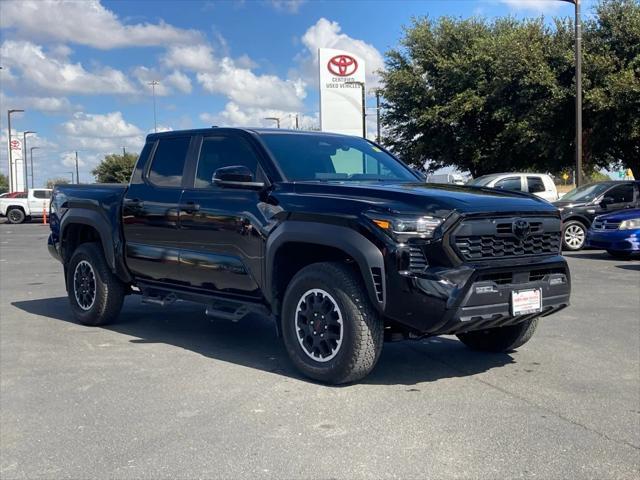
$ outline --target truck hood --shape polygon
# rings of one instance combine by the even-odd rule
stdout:
[[[449,213],[453,210],[463,213],[523,212],[557,213],[557,209],[545,200],[530,194],[504,191],[483,187],[474,187],[443,184],[369,182],[298,182],[292,184],[296,195],[307,195],[322,198],[331,198],[369,203],[372,208],[378,208],[401,213],[408,212],[429,212],[436,215]]]

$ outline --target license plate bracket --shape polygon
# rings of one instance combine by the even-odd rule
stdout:
[[[511,312],[513,316],[532,314],[540,312],[542,309],[542,293],[541,289],[528,289],[524,290],[511,291]]]

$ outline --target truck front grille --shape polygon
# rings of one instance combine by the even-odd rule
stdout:
[[[452,238],[452,243],[460,257],[465,261],[508,258],[559,253],[561,244],[561,223],[559,219],[554,217],[528,218],[515,217],[507,219],[503,218],[495,219],[475,219],[463,221],[454,231]],[[518,235],[518,230],[514,226],[514,222],[520,222],[525,221],[527,228],[523,234]]]

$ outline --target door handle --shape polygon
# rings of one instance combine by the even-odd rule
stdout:
[[[124,205],[128,207],[137,208],[142,208],[144,204],[144,202],[138,199],[124,199]]]
[[[181,203],[179,207],[181,211],[183,211],[187,213],[192,213],[200,210],[200,205],[194,202],[188,202],[184,203]]]

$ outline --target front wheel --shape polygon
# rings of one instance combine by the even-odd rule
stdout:
[[[491,352],[509,352],[514,350],[521,346],[530,340],[534,333],[537,327],[538,319],[534,319],[525,321],[515,325],[488,329],[458,334],[457,337],[466,345],[475,350]]]
[[[336,384],[351,382],[363,379],[374,367],[381,352],[383,341],[383,322],[371,305],[361,278],[350,266],[339,263],[316,263],[304,268],[293,277],[286,291],[283,304],[282,326],[283,338],[288,354],[296,368],[308,377],[327,383]]]
[[[68,296],[74,316],[84,325],[97,326],[109,323],[117,317],[121,309],[125,294],[125,286],[108,268],[101,246],[96,243],[83,243],[74,252],[67,268],[67,284]]]
[[[586,227],[582,222],[575,220],[565,223],[563,230],[563,248],[567,250],[574,251],[580,250],[584,247],[586,240]]]

